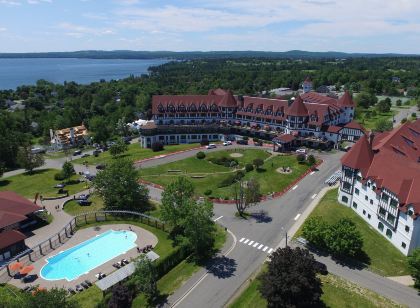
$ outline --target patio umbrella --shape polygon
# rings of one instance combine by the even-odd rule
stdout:
[[[11,264],[9,267],[10,270],[14,271],[18,270],[23,267],[23,263],[19,262],[14,262],[16,263]]]
[[[33,270],[34,268],[34,266],[32,265],[28,265],[30,266],[27,266],[23,268],[18,272],[22,275],[23,275],[27,274]]]

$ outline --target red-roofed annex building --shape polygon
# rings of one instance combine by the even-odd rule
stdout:
[[[413,249],[420,246],[420,120],[413,122],[408,122],[391,131],[368,137],[364,136],[342,157],[342,175],[338,197],[339,202],[350,207],[369,224],[386,238],[405,255],[409,254]]]
[[[37,221],[32,218],[35,212],[42,209],[28,200],[11,191],[2,191],[0,194],[0,262],[9,259],[20,252],[26,249],[24,241],[27,237],[20,231]]]
[[[209,91],[207,95],[155,95],[152,99],[152,117],[154,124],[140,128],[140,142],[143,147],[150,147],[155,142],[160,142],[164,144],[174,144],[198,142],[204,139],[211,141],[224,140],[225,136],[252,132],[252,135],[264,139],[271,140],[281,134],[292,134],[296,136],[318,138],[324,142],[330,142],[334,144],[343,139],[350,140],[357,140],[364,133],[363,129],[357,128],[355,124],[350,127],[346,127],[347,123],[352,123],[354,115],[354,103],[348,91],[339,99],[324,96],[314,92],[305,93],[290,102],[286,100],[234,95],[230,90],[217,89]],[[338,126],[339,129],[329,130],[329,126]]]

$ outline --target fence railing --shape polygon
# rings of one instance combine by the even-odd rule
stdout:
[[[140,222],[165,231],[165,223],[154,217],[141,213],[133,211],[111,210],[102,210],[83,213],[72,218],[70,222],[65,225],[61,230],[50,237],[46,240],[23,252],[9,260],[0,266],[0,283],[5,283],[11,279],[19,271],[11,271],[8,266],[13,262],[18,261],[24,265],[27,265],[44,257],[64,244],[75,234],[78,228],[92,223],[103,222],[110,220],[127,220],[127,218]]]

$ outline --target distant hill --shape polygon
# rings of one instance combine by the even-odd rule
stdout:
[[[102,59],[148,59],[165,58],[183,60],[189,59],[214,58],[289,58],[293,59],[316,58],[336,58],[377,57],[405,57],[420,56],[413,54],[406,54],[386,53],[382,54],[368,53],[348,53],[331,51],[323,52],[315,52],[296,50],[281,52],[249,51],[213,51],[205,52],[197,51],[183,52],[161,51],[142,51],[120,50],[111,51],[93,50],[88,50],[84,51],[64,52],[17,53],[0,53],[0,58],[79,58]]]

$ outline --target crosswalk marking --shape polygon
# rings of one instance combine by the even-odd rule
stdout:
[[[317,195],[318,194],[313,194],[315,195],[312,195],[311,199],[314,199]]]
[[[295,221],[302,215],[300,213],[296,215],[294,219]]]
[[[269,254],[275,249],[268,247],[270,246],[265,246],[265,245],[247,238],[244,237],[240,239],[239,242],[243,244],[254,248],[258,250],[262,250],[262,251],[267,253]]]
[[[314,171],[313,171],[309,174],[312,175],[316,172]]]
[[[294,190],[298,188],[298,185],[296,185],[291,189]]]

